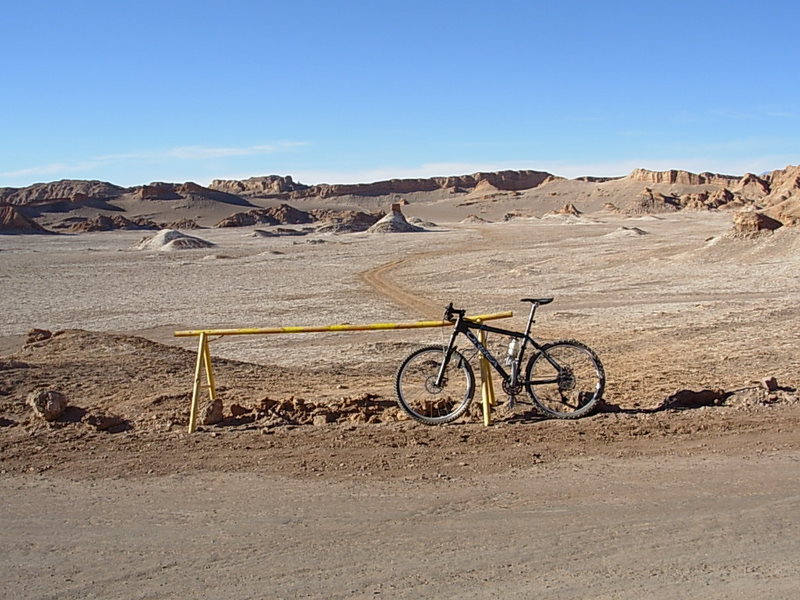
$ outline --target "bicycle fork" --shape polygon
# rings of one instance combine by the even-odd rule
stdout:
[[[455,341],[460,329],[461,317],[459,314],[457,321],[450,338],[448,345],[445,350],[442,361],[435,379],[433,383],[438,389],[442,389],[446,382],[445,374],[455,346]]]

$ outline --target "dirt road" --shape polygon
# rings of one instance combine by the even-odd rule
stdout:
[[[598,460],[581,458],[558,465],[520,469],[500,476],[414,482],[354,482],[213,473],[85,482],[58,477],[27,476],[2,478],[0,561],[8,598],[68,599],[209,598],[526,598],[794,598],[800,582],[796,559],[800,554],[800,485],[798,479],[800,452],[748,457],[713,456]]]

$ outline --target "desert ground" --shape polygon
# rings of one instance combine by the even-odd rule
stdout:
[[[142,231],[0,236],[0,521],[0,565],[8,598],[658,598],[794,598],[800,585],[800,398],[797,304],[800,297],[800,229],[792,226],[746,238],[730,236],[730,211],[627,215],[597,210],[576,215],[526,215],[502,221],[503,206],[479,223],[438,205],[411,204],[402,210],[428,222],[423,232],[396,234],[361,233],[258,237],[251,227],[191,231],[214,247],[170,252],[137,249]],[[173,337],[175,330],[438,320],[448,301],[475,314],[514,310],[514,318],[495,323],[523,327],[528,296],[554,296],[539,312],[533,335],[544,340],[575,338],[596,349],[608,373],[604,406],[593,415],[573,422],[542,419],[528,404],[496,406],[491,427],[483,427],[478,402],[466,418],[434,428],[406,419],[394,402],[394,373],[403,357],[421,345],[442,342],[446,329],[224,337],[210,344],[225,419],[189,435],[187,427],[197,339]],[[50,424],[34,417],[24,400],[33,389],[57,388],[70,398],[65,417]],[[99,427],[102,417],[114,417],[111,428]],[[54,334],[28,335],[34,327]]]

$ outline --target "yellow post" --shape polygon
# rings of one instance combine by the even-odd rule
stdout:
[[[483,410],[484,425],[488,427],[491,423],[491,409],[495,403],[495,399],[492,379],[491,374],[491,367],[486,358],[481,355],[480,363],[481,379],[481,391]],[[486,344],[486,331],[479,331],[479,340],[482,344]]]
[[[216,392],[207,333],[201,331],[200,336],[191,403],[188,433],[195,433],[197,425],[197,418],[199,410],[199,398],[200,382],[202,378],[202,371],[205,370],[209,395],[212,403],[216,398]]]
[[[207,336],[204,351],[204,362],[208,387],[210,400],[213,403],[216,399],[216,394],[215,381],[212,367],[210,349],[210,348]]]

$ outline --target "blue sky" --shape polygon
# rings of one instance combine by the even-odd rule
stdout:
[[[0,42],[0,187],[61,179],[98,179],[129,186],[154,181],[197,182],[271,174],[290,175],[304,183],[373,181],[386,178],[463,174],[480,170],[537,169],[569,177],[584,175],[623,175],[636,167],[731,173],[760,172],[800,163],[800,46],[797,42],[800,3],[793,1],[669,1],[378,1],[236,1],[1,0],[3,31]]]

